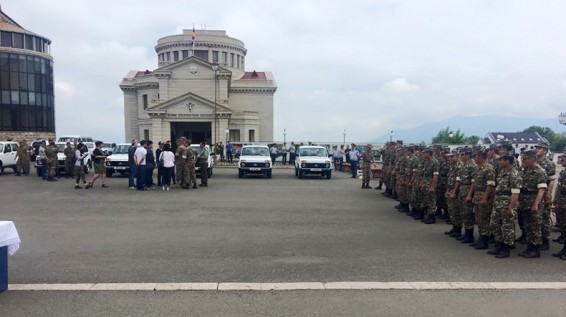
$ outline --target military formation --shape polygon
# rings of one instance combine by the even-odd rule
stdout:
[[[409,216],[426,224],[435,224],[438,218],[453,226],[444,234],[478,250],[490,249],[487,253],[498,258],[508,258],[517,245],[527,245],[518,255],[524,258],[539,258],[542,251],[549,250],[551,230],[551,212],[555,213],[561,236],[553,241],[563,245],[566,234],[566,169],[556,176],[556,166],[548,157],[549,144],[541,143],[530,149],[523,149],[515,155],[512,144],[504,142],[485,148],[481,146],[452,149],[446,146],[408,146],[398,141],[387,143],[381,152],[383,167],[378,190],[386,189],[382,195],[400,201],[395,208]],[[566,261],[566,246],[552,256]],[[368,186],[369,182],[364,179],[362,187]],[[566,168],[566,159],[559,163]]]

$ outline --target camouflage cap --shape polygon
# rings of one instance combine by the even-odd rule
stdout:
[[[536,145],[534,146],[537,148],[543,148],[547,149],[549,148],[549,144],[544,142],[541,142]]]
[[[532,150],[529,149],[529,150],[524,151],[522,155],[523,159],[536,159],[537,157],[536,151]]]
[[[468,147],[465,147],[460,149],[460,154],[463,155],[471,155],[473,153],[472,149]]]

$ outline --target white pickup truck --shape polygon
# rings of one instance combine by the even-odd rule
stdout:
[[[268,146],[256,145],[246,145],[241,148],[240,154],[239,169],[238,167],[239,175],[238,173],[239,178],[243,178],[247,174],[262,174],[266,175],[268,179],[272,179],[272,163]]]
[[[327,149],[322,146],[300,146],[297,152],[297,157],[295,163],[295,175],[301,180],[305,174],[316,174],[322,176],[326,176],[327,179],[331,179],[333,167],[333,164],[329,157]]]

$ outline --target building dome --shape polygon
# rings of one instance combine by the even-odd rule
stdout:
[[[55,138],[55,115],[53,69],[53,59],[50,53],[51,40],[25,29],[0,9],[0,139],[11,139],[15,140],[28,139]]]
[[[221,67],[243,72],[245,69],[245,57],[247,53],[243,42],[237,39],[227,36],[225,30],[195,30],[195,44],[193,49],[192,40],[192,30],[183,30],[183,34],[168,36],[159,39],[155,49],[158,56],[158,67],[160,67],[194,56],[210,63],[217,62]]]

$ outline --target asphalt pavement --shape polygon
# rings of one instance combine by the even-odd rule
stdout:
[[[158,189],[141,192],[128,189],[126,177],[109,178],[110,189],[102,189],[99,183],[91,190],[74,190],[74,181],[62,178],[57,182],[45,182],[34,176],[16,177],[8,172],[0,177],[0,219],[14,220],[22,239],[21,250],[9,260],[10,284],[106,283],[273,282],[338,282],[343,281],[414,282],[566,282],[566,263],[550,256],[563,246],[555,244],[538,259],[529,260],[518,257],[515,249],[511,258],[500,260],[446,237],[443,233],[449,226],[441,223],[426,225],[409,218],[393,209],[396,202],[382,197],[377,190],[360,190],[361,181],[336,172],[331,180],[314,177],[298,180],[292,170],[274,170],[273,179],[253,176],[238,180],[236,169],[217,168],[208,188],[193,190],[172,189],[169,193]],[[496,305],[482,315],[530,312],[529,299],[543,297],[541,303],[566,295],[565,291],[476,290],[412,291],[294,291],[278,293],[264,292],[56,292],[10,291],[0,295],[0,316],[52,315],[41,307],[51,307],[54,313],[62,316],[80,312],[86,315],[176,315],[187,311],[187,305],[200,308],[193,315],[235,316],[240,315],[330,315],[410,315],[420,311],[422,315],[450,313],[451,303],[459,303],[464,315],[474,315],[473,302]],[[555,308],[564,310],[564,304],[549,304],[541,312],[552,316]],[[275,307],[271,314],[264,307]]]

